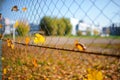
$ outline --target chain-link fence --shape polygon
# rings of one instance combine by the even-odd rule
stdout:
[[[3,40],[8,39],[8,38],[12,39],[15,46],[16,47],[21,44],[28,47],[28,46],[34,49],[36,48],[33,47],[40,48],[43,52],[41,53],[53,53],[55,52],[60,54],[61,53],[65,51],[67,53],[82,53],[98,55],[115,57],[119,58],[120,56],[120,5],[120,1],[118,0],[105,0],[107,1],[101,0],[1,0],[0,5],[0,12],[5,20],[5,24],[1,23],[2,25],[1,30],[3,26],[5,28]],[[38,36],[42,38],[38,39]],[[39,52],[37,50],[35,52]]]
[[[30,32],[27,34],[32,35],[35,33],[41,33],[45,35],[46,40],[45,44],[40,45],[40,46],[58,49],[75,51],[75,40],[78,40],[79,43],[84,45],[86,48],[85,52],[110,53],[114,53],[114,52],[119,54],[119,48],[120,50],[119,43],[120,43],[119,38],[120,33],[119,29],[120,25],[119,21],[120,17],[119,16],[120,6],[118,3],[119,1],[110,0],[104,1],[90,0],[86,1],[82,0],[67,0],[69,1],[57,0],[53,1],[51,0],[47,0],[43,1],[43,0],[30,1],[24,0],[26,1],[8,1],[11,4],[7,5],[7,1],[5,1],[3,0],[3,4],[1,6],[1,11],[4,17],[8,18],[8,22],[6,18],[6,24],[7,22],[9,27],[10,25],[12,30],[12,26],[17,20],[23,22],[27,22],[24,24],[29,24],[30,28]],[[21,33],[16,30],[16,36],[20,34]],[[8,31],[5,33],[9,32],[10,33],[14,32],[14,30],[10,32]],[[100,38],[102,37],[109,37],[107,38]],[[18,7],[18,10],[14,9]],[[111,35],[115,37],[111,38]],[[92,36],[89,39],[88,36]],[[15,38],[15,35],[12,36]],[[86,36],[88,37],[83,37]],[[20,41],[23,42],[25,41]]]

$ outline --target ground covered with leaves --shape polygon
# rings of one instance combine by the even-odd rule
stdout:
[[[2,76],[3,80],[103,80],[119,80],[120,78],[120,59],[118,58],[111,57],[105,56],[101,56],[89,54],[82,53],[76,52],[63,51],[50,49],[45,48],[41,48],[30,46],[25,46],[16,44],[14,49],[12,49],[8,47],[6,42],[3,42],[2,51],[2,70],[3,74]]]

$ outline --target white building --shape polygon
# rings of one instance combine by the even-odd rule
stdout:
[[[78,25],[79,20],[78,20],[74,18],[70,18],[70,21],[72,25],[72,35],[76,35],[76,30],[75,30],[77,23]]]
[[[10,34],[11,33],[10,28],[11,30],[10,25],[10,20],[7,18],[5,18],[5,30],[4,34]]]
[[[101,32],[102,31],[102,27],[93,25],[94,24],[88,24],[84,22],[78,22],[80,21],[74,18],[72,18],[70,19],[72,26],[72,35],[76,35],[77,31],[81,31],[82,33],[82,35],[87,35],[88,30],[90,33],[90,35],[95,35],[97,33],[98,36]]]

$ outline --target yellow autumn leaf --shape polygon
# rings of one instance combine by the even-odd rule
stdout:
[[[4,59],[4,57],[1,57],[2,62]]]
[[[40,43],[38,38],[36,36],[34,39],[34,43],[36,44]]]
[[[87,75],[87,79],[85,80],[103,80],[103,76],[102,71],[94,70],[96,69],[89,69],[91,68],[87,69],[88,74]]]
[[[14,80],[10,77],[8,77],[8,80]]]
[[[22,10],[24,12],[28,9],[25,7],[23,7]]]
[[[43,36],[38,33],[36,33],[35,35],[36,37],[40,37]]]
[[[96,76],[96,80],[103,80],[103,76],[102,71],[98,71]]]
[[[83,51],[87,48],[82,44],[80,43],[76,40],[75,40],[74,44],[75,42],[75,46],[78,50]]]
[[[83,80],[88,80],[85,78],[83,78]]]
[[[13,42],[9,39],[7,39],[7,46],[10,47],[12,43]]]
[[[84,50],[82,46],[80,45],[75,46],[81,51],[83,51]]]
[[[33,58],[32,63],[34,66],[35,67],[37,67],[38,66],[37,61],[38,60],[34,59]]]
[[[95,80],[92,74],[87,74],[88,80]]]
[[[30,39],[31,38],[27,37],[25,39],[25,44],[28,45],[30,41]]]
[[[7,43],[8,47],[12,46],[11,45],[11,43]]]
[[[11,48],[12,49],[14,49],[14,45],[10,39],[7,39],[7,46]]]
[[[3,74],[6,74],[7,73],[7,69],[5,67],[3,70]]]
[[[11,49],[14,49],[14,44],[11,44]]]
[[[3,27],[1,23],[0,26],[1,29]]]
[[[41,35],[37,33],[36,32],[35,36],[34,40],[33,40],[35,44],[42,43],[46,42],[45,41],[45,38]]]
[[[31,75],[29,75],[30,80],[33,76]]]

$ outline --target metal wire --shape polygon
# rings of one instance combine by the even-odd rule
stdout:
[[[86,51],[82,51],[71,49],[58,48],[46,46],[34,45],[35,44],[31,44],[27,45],[27,46],[31,46],[43,48],[57,50],[68,51],[73,52],[77,52],[81,53],[90,54],[102,56],[106,56],[111,57],[120,58],[120,55],[110,54],[102,54],[98,52],[92,52]],[[22,45],[26,46],[26,45],[25,43],[20,43],[16,42],[14,43]],[[7,41],[5,40],[3,39],[3,41]]]
[[[38,25],[39,27],[41,19],[45,16],[55,17],[59,19],[63,17],[66,18],[70,19],[72,17],[77,19],[82,20],[86,23],[88,23],[91,25],[99,25],[95,23],[98,21],[100,21],[101,16],[106,19],[106,23],[108,21],[103,27],[108,27],[113,23],[115,22],[114,19],[118,15],[114,14],[113,14],[112,18],[111,16],[106,14],[106,10],[107,11],[109,10],[107,9],[111,3],[112,4],[119,9],[115,9],[118,11],[120,10],[120,5],[113,0],[102,1],[106,4],[104,4],[101,9],[97,3],[99,1],[95,0],[91,0],[87,1],[83,0],[70,0],[66,1],[62,0],[35,0],[37,1],[31,0],[32,1],[27,0],[23,1],[19,0],[12,0],[10,4],[9,2],[10,5],[6,5],[10,8],[12,8],[10,7],[16,5],[19,7],[19,11],[14,13],[14,14],[10,12],[11,15],[9,15],[4,11],[10,11],[6,8],[5,7],[5,5],[2,5],[2,9],[1,12],[4,13],[4,16],[9,18],[12,19],[16,20],[20,20],[24,21],[24,19],[28,21],[30,25],[32,23],[33,23]],[[98,46],[102,49],[98,49],[97,51],[92,51],[88,49],[91,49],[97,40],[99,39],[100,35],[95,36],[90,42],[87,42],[81,40],[84,39],[80,37],[74,38],[72,40],[71,35],[63,37],[65,34],[65,32],[64,32],[62,37],[60,36],[52,36],[52,35],[49,29],[45,23],[43,22],[42,22],[44,25],[46,32],[47,30],[48,36],[44,35],[46,38],[46,44],[37,45],[31,44],[28,46],[35,46],[45,48],[60,50],[63,50],[72,52],[79,52],[92,54],[99,55],[103,55],[103,52],[110,48],[108,47],[111,46],[112,46],[112,42],[115,40],[119,40],[119,38],[117,37],[115,37],[108,41],[104,47]],[[74,50],[74,41],[77,40],[78,40],[86,44],[87,50],[88,51],[78,51]],[[95,8],[96,10],[96,15],[94,16],[89,14],[94,11],[93,10],[91,10]],[[22,12],[21,8],[23,7],[27,7],[27,11],[26,12]],[[16,42],[14,43],[25,45],[24,43],[20,43]],[[64,27],[63,26],[59,26],[58,30],[59,29]],[[109,54],[112,56],[116,57],[116,55]],[[108,54],[104,54],[105,56],[109,56]],[[41,28],[40,26],[40,30],[44,30]],[[68,48],[68,46],[71,46],[71,48]],[[95,50],[96,47],[92,48]],[[117,57],[120,57],[118,54]],[[87,8],[83,7],[86,6]],[[7,3],[7,2],[8,1],[4,2]],[[119,20],[118,23],[120,23]],[[99,23],[101,23],[101,22],[97,22]],[[33,37],[31,36],[30,36],[31,38]],[[87,3],[88,5],[85,4]],[[120,46],[120,43],[118,43],[119,44]],[[119,51],[119,46],[118,49]],[[1,5],[0,7],[1,9]],[[3,9],[4,7],[5,9]],[[48,23],[50,23],[49,21]],[[85,40],[87,41],[87,39]],[[109,52],[111,52],[110,50]],[[119,26],[120,28],[120,25]],[[99,54],[96,54],[97,53]]]

